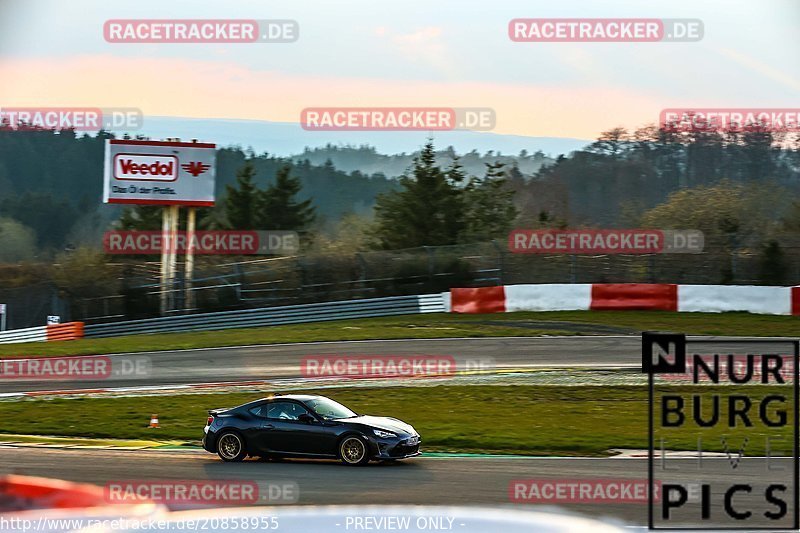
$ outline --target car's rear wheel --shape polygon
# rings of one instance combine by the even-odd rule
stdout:
[[[217,440],[217,453],[222,460],[228,462],[241,462],[247,455],[247,451],[241,436],[235,432],[229,431],[221,434]]]
[[[364,438],[356,435],[351,435],[342,440],[339,447],[339,454],[343,463],[353,466],[366,464],[370,461],[368,450],[368,444]]]

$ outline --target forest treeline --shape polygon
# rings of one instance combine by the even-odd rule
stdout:
[[[341,172],[329,158],[317,165],[320,154],[331,153],[375,169],[389,158],[368,147],[330,147],[307,151],[309,158],[283,158],[230,147],[217,150],[217,207],[203,211],[200,224],[207,228],[295,229],[308,235],[307,242],[322,249],[386,249],[475,242],[504,238],[511,227],[689,227],[728,239],[737,246],[761,246],[777,235],[800,233],[800,209],[796,200],[800,186],[800,144],[797,139],[762,131],[738,133],[668,133],[649,125],[630,132],[623,128],[609,129],[582,150],[553,159],[524,151],[516,156],[471,153],[458,155],[449,147],[437,150],[432,139],[409,159],[402,177],[392,180],[382,173]],[[134,229],[158,227],[158,210],[101,205],[103,145],[110,134],[85,135],[69,132],[0,130],[0,261],[43,260],[82,246],[100,246],[102,232],[113,227]],[[252,213],[244,213],[244,205],[252,205]],[[462,161],[470,160],[468,171]]]

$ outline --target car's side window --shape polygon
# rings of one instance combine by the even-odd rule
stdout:
[[[268,403],[267,417],[271,419],[286,420],[298,420],[301,415],[307,413],[307,410],[298,404],[293,402],[274,402],[269,404]]]
[[[264,418],[267,416],[267,412],[266,405],[259,405],[249,409],[249,412],[253,415],[257,417],[261,417]]]

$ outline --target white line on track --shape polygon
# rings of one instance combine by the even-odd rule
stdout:
[[[122,352],[103,354],[52,356],[53,357],[102,357],[184,352],[276,347],[321,345],[414,342],[470,341],[476,342],[483,341],[512,340],[537,340],[566,339],[577,340],[581,342],[593,339],[637,339],[638,335],[548,335],[542,336],[516,337],[462,337],[428,338],[378,339],[347,340],[265,344],[242,345],[177,349],[133,352]],[[757,337],[713,336],[689,336],[686,341],[699,340],[712,340],[721,342],[730,341],[749,341],[754,342],[774,340],[796,341],[795,337]],[[2,359],[6,361],[15,361],[20,359]]]

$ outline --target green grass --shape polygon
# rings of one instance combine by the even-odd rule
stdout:
[[[469,386],[437,386],[328,390],[322,392],[360,413],[394,416],[413,424],[423,437],[425,450],[533,455],[559,455],[602,456],[611,448],[647,448],[647,391],[642,387]],[[197,442],[201,437],[207,409],[237,405],[258,398],[258,394],[238,394],[197,395],[37,400],[3,403],[0,432],[104,438],[181,440]],[[667,437],[667,449],[693,449],[696,445],[696,436],[678,432]],[[765,442],[756,421],[756,426],[748,431],[751,440],[746,453],[763,453]],[[722,429],[707,430],[704,447],[708,451],[721,451],[719,440]],[[772,450],[787,452],[792,440],[788,428],[783,439],[773,443]],[[147,429],[151,413],[159,414],[161,429]],[[741,437],[731,440],[731,447],[740,447]],[[765,388],[754,386],[751,390],[762,394]]]
[[[507,316],[515,315],[516,320],[522,320],[527,316],[532,320],[560,320],[586,324],[596,324],[629,328],[641,331],[650,330],[672,331],[700,335],[763,336],[780,336],[797,337],[800,333],[800,316],[767,315],[753,314],[744,312],[708,313],[684,313],[661,311],[565,311],[563,312],[532,313],[524,312],[507,314]]]
[[[0,345],[0,357],[23,355],[35,356],[44,355],[81,355],[199,348],[259,344],[293,343],[299,342],[379,339],[505,336],[514,336],[564,333],[559,331],[536,330],[498,325],[481,325],[470,319],[459,320],[460,316],[447,314],[431,314],[351,320],[223,330],[139,335],[45,343],[31,343]]]
[[[74,341],[0,345],[0,357],[100,354],[244,345],[322,341],[411,338],[476,337],[558,335],[603,333],[598,327],[611,327],[631,333],[643,330],[677,331],[692,334],[764,336],[796,336],[800,330],[800,317],[761,315],[742,313],[682,313],[651,311],[567,311],[563,312],[525,312],[475,315],[447,314],[442,313],[276,326],[215,331],[137,335],[103,339],[85,339]]]

